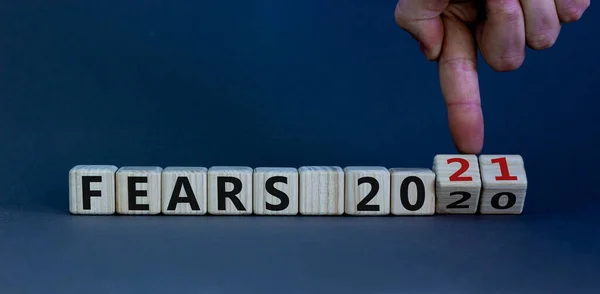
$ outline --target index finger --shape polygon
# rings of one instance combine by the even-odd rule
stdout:
[[[443,17],[445,37],[440,58],[438,62],[441,88],[448,110],[449,127],[456,147],[460,153],[476,154],[480,153],[483,146],[484,125],[481,107],[477,66],[477,55],[475,41],[469,28],[463,23],[456,19]]]

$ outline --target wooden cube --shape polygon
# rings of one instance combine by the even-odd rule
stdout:
[[[207,169],[203,167],[166,167],[162,173],[162,213],[166,215],[203,215],[207,213]]]
[[[436,175],[431,169],[417,168],[390,168],[391,178],[391,213],[394,215],[431,215],[435,214],[435,206],[436,202],[435,191],[435,183]]]
[[[478,160],[476,155],[436,155],[434,159],[433,171],[436,175],[436,212],[440,214],[473,214],[477,212],[481,188],[481,181]]]
[[[527,186],[527,179],[522,157],[518,155],[481,155],[479,159],[482,181],[482,192],[479,211],[483,214],[521,214],[523,210]]]
[[[388,215],[390,212],[390,174],[389,170],[383,167],[344,167],[345,179],[345,213],[349,215],[358,215],[362,216],[373,215]]]
[[[295,168],[276,168],[261,167],[254,169],[253,182],[253,191],[254,213],[258,215],[294,215],[298,214],[298,170]]]
[[[127,215],[155,215],[161,213],[161,179],[162,167],[133,167],[121,167],[116,173],[116,209],[117,213]]]
[[[253,213],[252,191],[252,181],[253,169],[248,167],[218,166],[209,168],[208,173],[208,213],[215,215],[248,215]]]
[[[299,169],[299,213],[305,215],[342,215],[344,212],[344,172],[341,167],[335,166],[304,166]]]
[[[107,215],[115,213],[115,173],[118,167],[111,165],[77,165],[70,170],[69,177],[70,212],[73,214],[86,214]]]

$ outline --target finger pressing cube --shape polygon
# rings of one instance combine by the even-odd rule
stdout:
[[[481,181],[478,160],[475,155],[436,155],[434,159],[433,171],[436,173],[436,213],[443,214],[473,214],[477,212],[481,188]]]

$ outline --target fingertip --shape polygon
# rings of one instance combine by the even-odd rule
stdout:
[[[456,144],[456,142],[455,141],[455,146],[458,152],[462,154],[472,154],[477,155],[481,153],[482,149],[482,143],[480,144],[470,144],[472,145],[466,144]]]
[[[484,136],[484,125],[482,112],[480,106],[476,105],[462,105],[449,108],[449,126],[456,149],[461,153],[466,154],[479,154],[483,148]]]
[[[524,52],[521,54],[506,56],[502,56],[484,57],[484,59],[489,66],[496,71],[501,72],[507,72],[516,70],[520,68],[523,64],[525,59]]]

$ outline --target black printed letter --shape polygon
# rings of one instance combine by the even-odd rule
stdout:
[[[136,183],[147,183],[147,177],[128,177],[128,198],[129,210],[149,210],[149,204],[136,204],[137,197],[147,197],[147,190],[136,190]]]
[[[266,191],[270,194],[276,197],[281,201],[279,205],[273,205],[267,202],[266,207],[267,210],[276,211],[280,211],[284,210],[288,207],[289,203],[289,197],[283,192],[275,188],[274,185],[275,183],[280,182],[287,184],[287,178],[282,176],[270,177],[266,182]]]
[[[189,203],[192,210],[196,211],[201,210],[197,202],[195,195],[192,190],[191,185],[187,177],[178,177],[175,184],[167,210],[174,211],[178,203]],[[185,191],[187,197],[180,197],[182,186]]]
[[[242,191],[242,183],[240,179],[233,177],[217,177],[217,181],[218,189],[217,193],[218,203],[218,210],[226,210],[226,198],[230,199],[238,211],[246,211],[245,207],[244,207],[239,198],[235,196]],[[234,186],[233,190],[229,192],[225,191],[225,186],[227,182],[232,183]]]
[[[82,176],[82,182],[83,188],[82,186],[83,205],[83,209],[86,210],[90,210],[91,208],[91,197],[101,197],[101,191],[97,190],[90,190],[91,182],[101,182],[103,177],[99,176]]]

